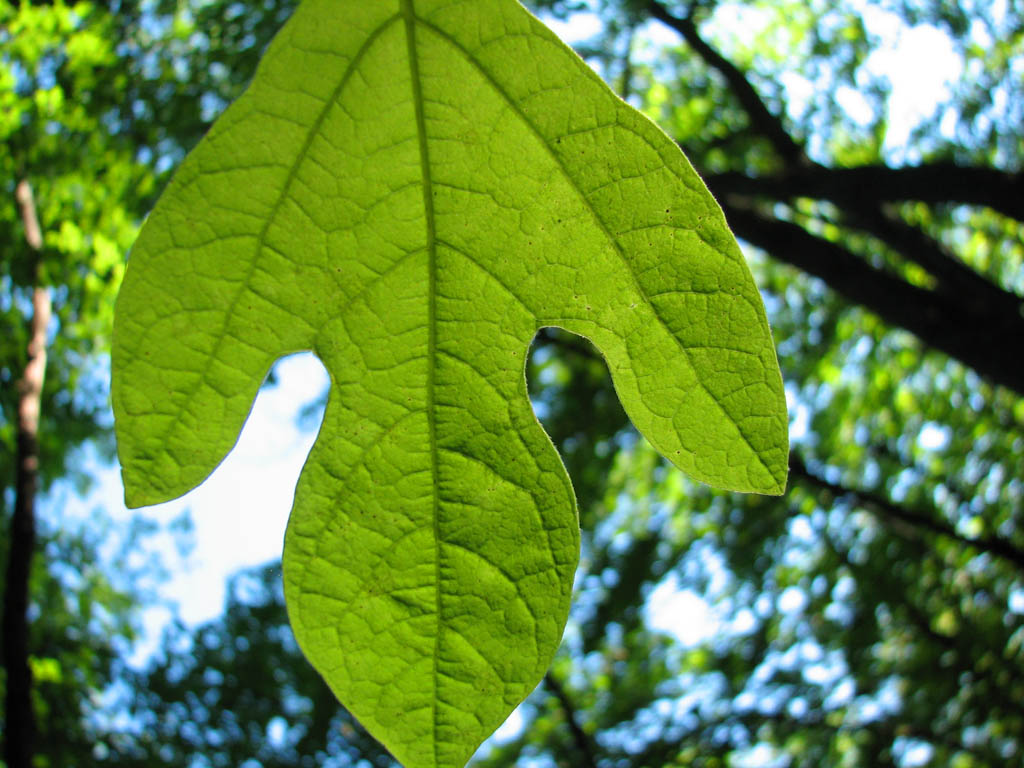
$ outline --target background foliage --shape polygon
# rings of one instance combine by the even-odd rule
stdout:
[[[538,336],[527,372],[537,411],[566,461],[580,500],[584,547],[573,616],[555,666],[521,710],[522,727],[480,751],[482,764],[558,766],[1000,766],[1024,764],[1024,371],[1022,138],[1024,134],[1024,10],[1019,3],[837,2],[540,2],[537,9],[565,19],[586,7],[598,32],[580,51],[610,82],[678,141],[718,197],[752,261],[772,321],[793,417],[790,491],[779,499],[715,493],[681,478],[635,435],[621,412],[604,367],[585,341],[552,330]],[[8,331],[0,341],[0,423],[5,515],[11,504],[12,382],[21,368],[28,282],[13,187],[20,173],[32,177],[47,238],[46,271],[58,307],[44,405],[44,478],[49,482],[75,470],[78,445],[108,437],[102,382],[111,298],[135,227],[173,166],[247,80],[263,46],[292,8],[289,2],[213,2],[0,5],[0,185],[0,307]],[[150,667],[140,672],[122,662],[134,631],[135,582],[95,553],[99,534],[61,529],[57,520],[37,562],[33,586],[37,709],[45,728],[38,765],[386,765],[389,761],[333,702],[297,653],[287,627],[274,568],[236,578],[223,619],[198,628],[174,627]],[[895,94],[894,42],[923,32],[943,41],[919,67],[951,66],[955,76],[909,127]],[[674,627],[694,627],[677,637],[661,629],[675,610]]]

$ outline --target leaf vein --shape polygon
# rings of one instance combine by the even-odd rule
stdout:
[[[421,23],[447,42],[464,57],[466,61],[482,75],[505,101],[511,111],[518,116],[561,170],[563,175],[576,191],[598,226],[619,257],[637,292],[648,305],[660,326],[675,342],[690,366],[694,368],[687,349],[667,325],[664,319],[653,305],[637,276],[635,269],[625,255],[621,245],[587,195],[581,188],[561,157],[552,148],[550,143],[507,91],[475,57],[457,40],[444,30],[422,18]],[[697,383],[716,407],[734,427],[756,460],[772,477],[774,473],[755,448],[748,434],[716,398],[699,376],[695,376]],[[651,146],[650,142],[636,131],[632,132]],[[674,175],[682,181],[679,174],[673,170]],[[629,131],[628,126],[617,125]]]

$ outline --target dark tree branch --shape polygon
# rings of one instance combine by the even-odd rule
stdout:
[[[837,497],[844,497],[852,500],[860,507],[888,521],[897,521],[944,537],[977,550],[987,552],[1009,562],[1024,571],[1024,550],[1003,538],[992,536],[973,538],[962,535],[947,523],[940,521],[936,515],[904,508],[875,492],[851,488],[832,482],[810,471],[798,454],[790,453],[790,475]]]
[[[890,212],[879,207],[866,208],[850,207],[844,216],[852,226],[874,235],[906,258],[922,267],[935,279],[939,290],[960,296],[963,301],[970,302],[974,311],[982,313],[1008,312],[1010,317],[1019,317],[1024,300],[1002,289],[965,264],[939,241]]]
[[[812,163],[776,114],[772,113],[743,72],[702,39],[690,14],[683,18],[672,15],[656,0],[648,0],[648,14],[678,32],[696,53],[723,77],[749,117],[753,130],[768,139],[784,162],[784,172],[772,178],[750,178],[736,172],[707,177],[706,182],[719,199],[733,197],[734,205],[725,204],[727,217],[737,234],[778,258],[822,279],[839,293],[879,314],[885,320],[915,333],[926,344],[959,359],[993,381],[1024,393],[1024,363],[1005,350],[1024,348],[1024,302],[970,269],[933,239],[884,210],[883,201],[913,199],[929,202],[962,202],[989,206],[1011,217],[1024,220],[1024,176],[983,168],[963,168],[949,162],[902,169],[873,166],[850,169],[830,169]],[[940,290],[929,291],[910,284],[895,275],[874,268],[843,247],[820,239],[792,223],[758,215],[745,203],[736,204],[737,197],[763,196],[780,201],[805,196],[829,199],[841,205],[851,225],[862,228],[934,274]]]
[[[708,44],[700,35],[691,16],[680,18],[671,14],[657,0],[651,0],[646,7],[650,16],[676,31],[708,66],[716,70],[725,80],[747,114],[755,131],[767,138],[787,166],[795,167],[805,165],[809,162],[803,148],[787,131],[781,119],[770,110],[742,71]]]
[[[31,696],[32,678],[29,662],[27,611],[30,573],[36,538],[35,503],[38,486],[39,456],[38,431],[42,391],[47,357],[46,336],[52,310],[49,290],[37,283],[33,293],[33,314],[30,324],[27,363],[17,386],[17,417],[15,497],[9,537],[9,550],[3,609],[3,658],[6,676],[4,757],[8,768],[31,768],[36,728]],[[32,274],[39,275],[39,256],[43,243],[31,186],[23,179],[16,187],[16,198],[22,217],[28,249],[34,262]]]
[[[840,244],[818,238],[797,224],[765,216],[738,201],[727,199],[722,200],[727,219],[737,235],[776,258],[823,280],[834,290],[854,303],[863,305],[889,323],[909,330],[927,345],[960,360],[991,381],[1024,394],[1024,356],[1010,354],[1007,350],[1024,349],[1024,316],[1008,317],[1002,314],[978,313],[958,295],[940,293],[911,285],[893,274],[873,267]]]
[[[1002,202],[1003,213],[1009,214],[1015,206],[1020,208],[1020,218],[1024,221],[1024,183],[1021,176],[984,168],[965,168],[944,164],[899,169],[877,166],[848,169],[829,169],[817,166],[773,177],[753,178],[733,172],[707,176],[705,181],[716,196],[735,194],[761,196],[771,200],[791,201],[799,197],[826,199],[842,206],[843,214],[849,224],[880,239],[905,258],[918,264],[934,277],[942,290],[971,305],[975,314],[1002,314],[1011,325],[1021,316],[1024,299],[999,287],[965,264],[942,244],[880,205],[880,201],[898,199],[985,204],[986,185],[997,190],[1019,186],[1021,191],[989,202]],[[958,186],[956,179],[959,172],[975,177],[973,185]]]
[[[620,84],[619,93],[620,98],[624,101],[628,101],[631,95],[631,89],[633,74],[633,53],[635,32],[635,28],[631,23],[628,30],[626,47],[622,59],[622,70],[619,80]]]
[[[977,316],[980,322],[990,323],[995,327],[1017,325],[1023,316],[1024,299],[1011,292],[1004,290],[965,264],[941,243],[884,208],[876,201],[855,192],[848,200],[843,201],[843,219],[851,226],[878,238],[903,257],[921,266],[935,279],[938,291],[944,293],[962,306],[966,316]],[[744,194],[763,195],[766,191],[777,194],[764,195],[769,199],[789,201],[797,197],[814,197],[801,187],[798,178],[826,176],[844,171],[819,168],[807,173],[787,174],[782,177],[754,179],[733,173],[711,176],[705,180],[714,194],[724,197],[739,190],[745,190]]]
[[[578,722],[575,708],[562,686],[549,670],[545,676],[544,681],[546,685],[558,701],[564,713],[567,724],[571,732],[575,746],[580,758],[578,764],[582,768],[597,768],[597,765],[594,748],[589,737]]]
[[[729,172],[705,176],[705,181],[712,190],[722,194],[759,195],[775,199],[791,199],[795,197],[826,199],[843,206],[876,207],[879,202],[918,201],[930,204],[961,204],[986,206],[1013,219],[1024,221],[1024,173],[1010,173],[991,168],[963,166],[947,162],[938,162],[895,168],[884,165],[868,165],[849,168],[829,168],[818,165],[791,168],[782,174],[764,177],[753,177],[737,172]]]

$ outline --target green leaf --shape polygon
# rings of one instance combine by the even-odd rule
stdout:
[[[184,163],[138,237],[117,303],[113,358],[113,398],[127,500],[131,507],[175,498],[204,480],[234,444],[261,381],[277,357],[313,349],[331,374],[331,393],[320,435],[299,481],[285,542],[284,577],[290,617],[300,645],[342,702],[406,766],[459,766],[540,680],[561,638],[578,557],[579,533],[571,485],[555,451],[530,410],[523,362],[537,329],[554,325],[590,338],[605,355],[624,407],[639,430],[669,459],[693,477],[725,488],[779,493],[787,468],[786,415],[780,377],[760,297],[716,203],[671,140],[617,98],[577,57],[514,0],[306,0],[270,47],[251,86]]]

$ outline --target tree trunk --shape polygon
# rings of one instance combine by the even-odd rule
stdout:
[[[6,671],[5,728],[4,757],[8,768],[31,768],[36,727],[31,694],[32,679],[29,664],[27,608],[30,570],[35,543],[35,501],[38,485],[39,454],[38,445],[39,419],[47,353],[46,336],[52,310],[49,290],[39,284],[39,263],[42,246],[42,235],[29,182],[22,180],[16,187],[16,197],[22,216],[28,246],[35,264],[36,284],[33,291],[33,308],[25,369],[18,383],[15,498],[9,538],[9,552],[4,599],[3,628],[4,664]]]

